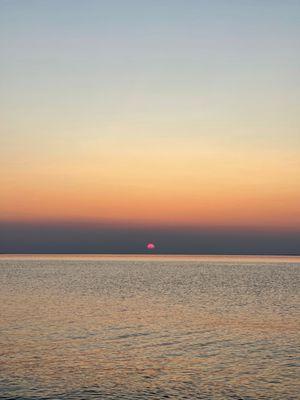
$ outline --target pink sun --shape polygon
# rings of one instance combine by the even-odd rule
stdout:
[[[155,249],[155,245],[152,243],[148,243],[147,245],[147,249],[150,250],[151,250]]]

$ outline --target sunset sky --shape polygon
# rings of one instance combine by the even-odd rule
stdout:
[[[47,235],[63,234],[65,227],[69,227],[65,236],[70,244],[70,232],[90,232],[88,237],[95,238],[95,229],[107,245],[102,248],[100,242],[89,248],[89,240],[81,251],[126,251],[122,237],[130,244],[130,229],[134,229],[133,242],[143,231],[142,240],[154,241],[157,234],[162,242],[176,233],[173,251],[180,249],[180,235],[194,235],[192,251],[197,252],[197,231],[205,238],[205,232],[222,232],[218,248],[226,253],[225,238],[228,232],[244,232],[250,251],[249,237],[255,232],[268,232],[269,249],[278,251],[278,235],[287,238],[285,243],[294,243],[288,252],[300,251],[299,233],[300,229],[300,2],[295,0],[218,0],[214,1],[188,0],[85,1],[69,0],[0,1],[0,99],[1,105],[0,150],[0,236],[0,251],[26,251],[18,234],[22,228],[33,240],[32,229],[43,229],[44,247],[27,247],[32,251],[44,249]],[[212,251],[210,246],[199,249]],[[254,244],[262,240],[257,235]]]

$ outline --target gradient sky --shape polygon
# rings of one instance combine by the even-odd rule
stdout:
[[[165,240],[177,231],[173,251],[178,250],[188,231],[194,239],[193,251],[197,253],[197,229],[203,242],[206,232],[223,232],[217,244],[226,252],[226,232],[269,232],[269,238],[282,233],[293,241],[293,253],[297,250],[300,228],[300,2],[296,0],[217,0],[213,1],[189,0],[84,1],[68,0],[1,0],[0,5],[1,106],[0,157],[0,233],[3,245],[0,251],[24,251],[17,232],[32,232],[33,226],[43,226],[47,241],[47,232],[64,232],[65,224],[76,225],[77,232],[93,231],[115,232],[111,239],[114,248],[126,251],[130,243],[130,233],[125,227],[136,227],[132,240],[144,232],[143,240],[165,231]],[[124,248],[119,232],[125,232],[128,246]],[[111,249],[100,245],[92,251]],[[278,252],[278,241],[274,240],[273,250]],[[252,248],[247,236],[248,252]]]

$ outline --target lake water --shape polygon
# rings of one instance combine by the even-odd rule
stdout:
[[[2,256],[0,258],[0,399],[262,399],[282,400],[299,399],[299,352],[299,295],[300,257],[237,257],[87,256]]]

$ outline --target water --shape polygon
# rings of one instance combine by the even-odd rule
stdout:
[[[0,399],[262,399],[298,399],[300,390],[297,380],[297,348],[299,344],[299,292],[300,258],[181,257],[43,256],[0,256],[0,344],[1,348],[0,371]]]

